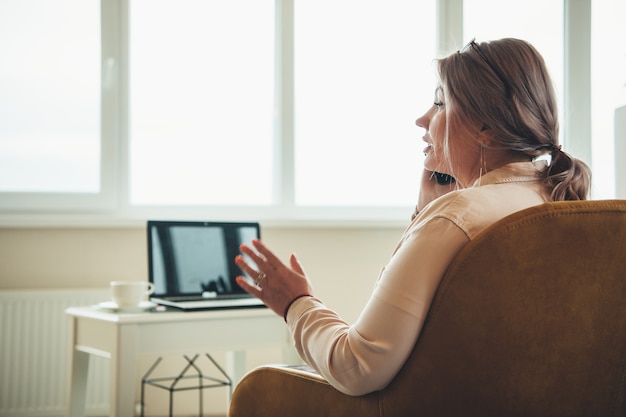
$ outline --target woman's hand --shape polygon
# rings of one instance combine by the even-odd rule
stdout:
[[[458,185],[455,181],[442,185],[437,182],[434,172],[424,169],[422,175],[418,203],[416,207],[416,214],[427,205],[439,197],[448,193],[453,190],[458,189]]]
[[[250,264],[240,255],[235,258],[236,264],[248,275],[254,280],[254,285],[241,275],[236,278],[238,285],[247,292],[260,299],[277,314],[284,318],[287,309],[296,298],[305,295],[313,295],[312,287],[295,255],[290,255],[290,266],[285,265],[272,251],[260,241],[255,239],[251,242],[253,247],[243,244],[240,248],[242,253],[250,258],[255,265]]]

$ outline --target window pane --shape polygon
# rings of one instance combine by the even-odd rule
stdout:
[[[349,206],[354,205],[389,206],[407,206],[416,204],[423,157],[421,152],[423,131],[415,126],[414,122],[431,104],[435,87],[434,69],[436,21],[434,1],[394,0],[317,0],[313,1],[295,1],[295,128],[296,204],[303,205]]]
[[[623,22],[623,18],[626,14],[626,3],[619,0],[593,0],[592,5],[592,58],[591,62],[592,84],[592,125],[593,199],[626,198],[625,191],[616,195],[616,168],[616,152],[622,151],[617,156],[622,168],[624,163],[626,137],[617,137],[618,133],[615,129],[615,113],[619,108],[623,116],[626,106],[626,37],[626,26]],[[618,177],[620,190],[626,190],[624,175]],[[616,149],[615,145],[619,140],[622,146]],[[626,131],[624,126],[620,132]]]
[[[273,150],[274,38],[274,0],[135,0],[130,3],[130,180],[132,204],[190,205],[199,204],[270,204],[272,196]]]
[[[557,95],[557,103],[559,111],[559,120],[563,121],[564,70],[563,39],[564,25],[563,1],[529,0],[517,2],[485,0],[464,0],[464,43],[475,37],[478,42],[493,40],[508,37],[513,37],[523,39],[531,43],[540,53],[543,57],[550,73]],[[516,18],[495,18],[495,16],[513,16]]]
[[[2,0],[0,4],[0,104],[0,192],[66,192],[95,193],[100,189],[100,2],[96,0]]]

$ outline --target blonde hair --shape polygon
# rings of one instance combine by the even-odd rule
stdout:
[[[479,44],[471,41],[465,49],[438,61],[438,72],[445,95],[448,120],[448,131],[469,133],[461,137],[477,137],[480,131],[487,129],[493,134],[493,145],[504,150],[532,158],[548,153],[552,155],[552,162],[544,174],[544,180],[553,200],[582,200],[588,197],[591,180],[591,171],[585,163],[562,151],[558,141],[559,128],[557,107],[553,85],[543,59],[532,45],[520,39],[507,38]],[[474,142],[459,145],[468,147],[481,145]]]

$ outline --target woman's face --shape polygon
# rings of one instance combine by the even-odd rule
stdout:
[[[454,118],[450,108],[450,103],[446,103],[444,92],[441,86],[438,86],[435,92],[435,98],[433,104],[425,114],[416,120],[416,125],[425,129],[423,140],[428,144],[424,150],[425,158],[424,166],[426,170],[448,174],[456,178],[458,184],[465,187],[477,178],[479,171],[480,148],[471,132],[477,129],[474,125],[467,129],[461,129],[457,126],[448,126],[448,121]]]
[[[446,110],[443,91],[440,85],[436,90],[433,105],[429,108],[427,112],[416,120],[416,125],[425,129],[425,133],[423,139],[427,145],[424,151],[425,156],[424,167],[427,170],[450,174],[450,164],[445,156],[445,152]]]

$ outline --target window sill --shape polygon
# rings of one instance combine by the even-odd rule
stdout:
[[[19,212],[0,212],[0,228],[143,228],[148,220],[156,219],[165,220],[245,221],[258,221],[262,227],[281,228],[318,228],[322,227],[343,228],[402,228],[407,226],[413,211],[413,207],[303,207],[299,208],[275,207],[213,207],[191,208],[187,207],[169,208],[141,208],[106,212],[96,211],[66,211],[44,212],[27,211]]]

